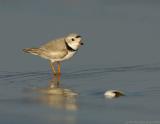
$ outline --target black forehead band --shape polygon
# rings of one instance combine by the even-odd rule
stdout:
[[[78,35],[77,34],[76,38],[80,38],[82,36]]]

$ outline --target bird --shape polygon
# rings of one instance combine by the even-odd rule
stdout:
[[[42,45],[39,46],[41,47],[25,48],[22,50],[26,53],[29,53],[34,55],[39,56],[45,59],[49,60],[49,63],[52,71],[54,75],[61,74],[61,62],[69,59],[75,55],[75,53],[79,50],[80,46],[84,44],[82,41],[82,37],[79,34],[75,33],[71,33],[66,36],[49,41],[46,43]],[[56,72],[55,65],[56,63],[57,65],[57,70]]]

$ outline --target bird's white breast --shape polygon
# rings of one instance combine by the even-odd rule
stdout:
[[[70,58],[76,53],[74,52],[70,52],[69,50],[68,54],[62,59],[65,60]]]
[[[63,58],[51,60],[52,62],[59,61],[63,61],[68,59],[72,57],[76,52],[71,52],[69,51],[67,55]]]

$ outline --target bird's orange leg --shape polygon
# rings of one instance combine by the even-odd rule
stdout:
[[[56,71],[58,71],[58,75],[62,74],[61,73],[61,66],[60,62],[57,62],[58,66],[58,70]]]
[[[50,66],[54,75],[56,75],[56,72],[54,66],[50,60]]]

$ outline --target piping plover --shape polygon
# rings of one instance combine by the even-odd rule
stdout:
[[[75,33],[72,33],[65,37],[59,38],[51,41],[37,48],[27,48],[23,49],[24,52],[39,56],[48,60],[49,60],[51,68],[54,74],[59,74],[61,73],[60,68],[60,62],[64,60],[66,60],[72,57],[78,50],[81,45],[83,45],[82,38],[81,36]],[[59,64],[58,65],[58,71],[57,73],[54,67],[54,66],[55,63]]]

